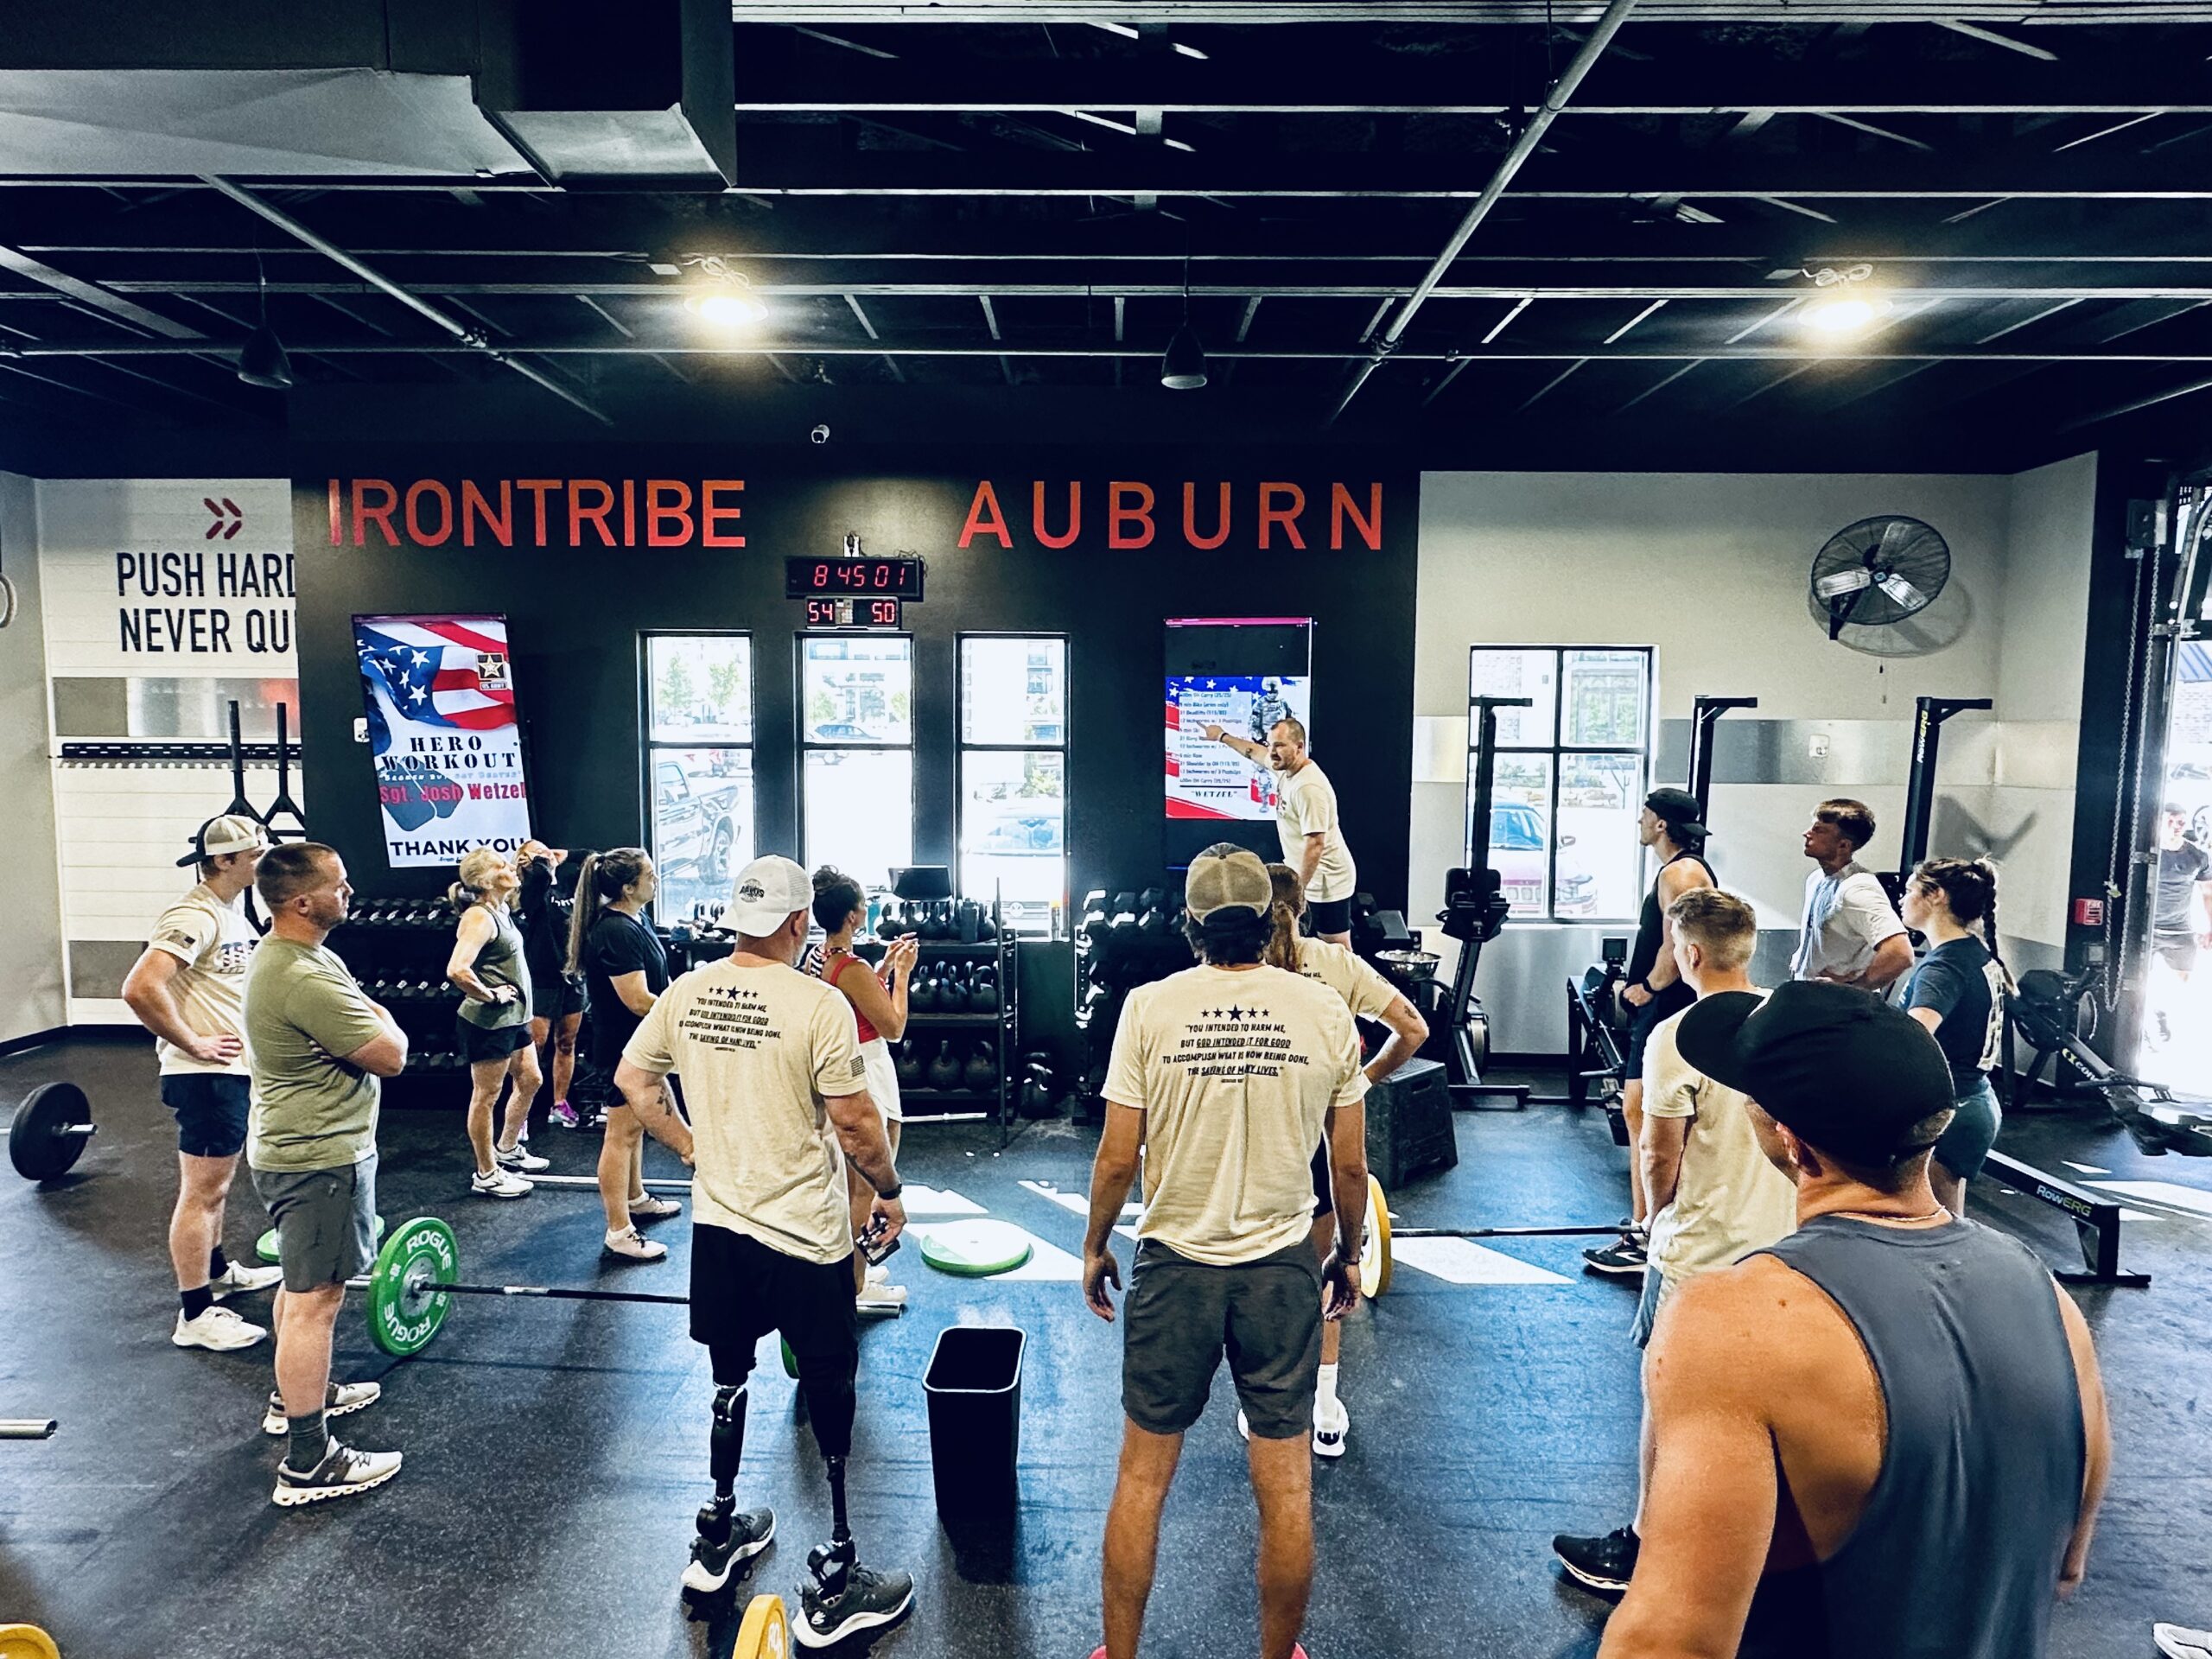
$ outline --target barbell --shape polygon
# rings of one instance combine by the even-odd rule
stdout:
[[[82,1089],[72,1082],[51,1082],[33,1089],[17,1109],[9,1131],[10,1158],[17,1173],[28,1180],[42,1181],[63,1175],[76,1163],[96,1129],[88,1099]]]
[[[1428,1238],[1548,1237],[1618,1236],[1621,1224],[1469,1227],[1401,1227],[1394,1224],[1380,1181],[1370,1173],[1369,1179],[1368,1221],[1360,1254],[1361,1294],[1372,1299],[1384,1294],[1391,1281],[1395,1240]]]

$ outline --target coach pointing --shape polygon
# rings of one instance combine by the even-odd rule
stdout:
[[[1357,881],[1356,867],[1340,826],[1336,793],[1324,770],[1307,754],[1306,729],[1297,718],[1287,715],[1271,724],[1266,747],[1239,737],[1212,722],[1204,726],[1206,739],[1224,744],[1255,764],[1267,766],[1279,774],[1277,818],[1283,859],[1300,877],[1316,936],[1346,947],[1351,944],[1351,910]]]

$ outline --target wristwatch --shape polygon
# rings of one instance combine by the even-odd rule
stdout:
[[[897,1201],[903,1192],[903,1183],[899,1183],[888,1191],[879,1191],[876,1195],[880,1200]]]

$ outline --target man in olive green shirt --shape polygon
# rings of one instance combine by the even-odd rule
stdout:
[[[256,886],[272,921],[247,973],[243,1022],[252,1078],[247,1156],[257,1189],[276,1224],[283,1282],[275,1306],[276,1390],[263,1422],[265,1433],[289,1436],[271,1499],[279,1506],[298,1506],[367,1490],[397,1473],[400,1453],[357,1452],[330,1437],[326,1419],[369,1405],[381,1391],[374,1382],[333,1384],[330,1376],[334,1325],[348,1279],[365,1271],[372,1257],[378,1078],[398,1075],[406,1063],[408,1041],[389,1014],[368,998],[324,940],[346,917],[351,892],[342,859],[329,846],[303,842],[273,848],[262,857]]]

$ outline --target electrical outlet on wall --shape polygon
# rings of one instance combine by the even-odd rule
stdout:
[[[1830,739],[1828,734],[1816,732],[1810,736],[1808,747],[1808,758],[1815,760],[1825,760],[1830,751]]]

